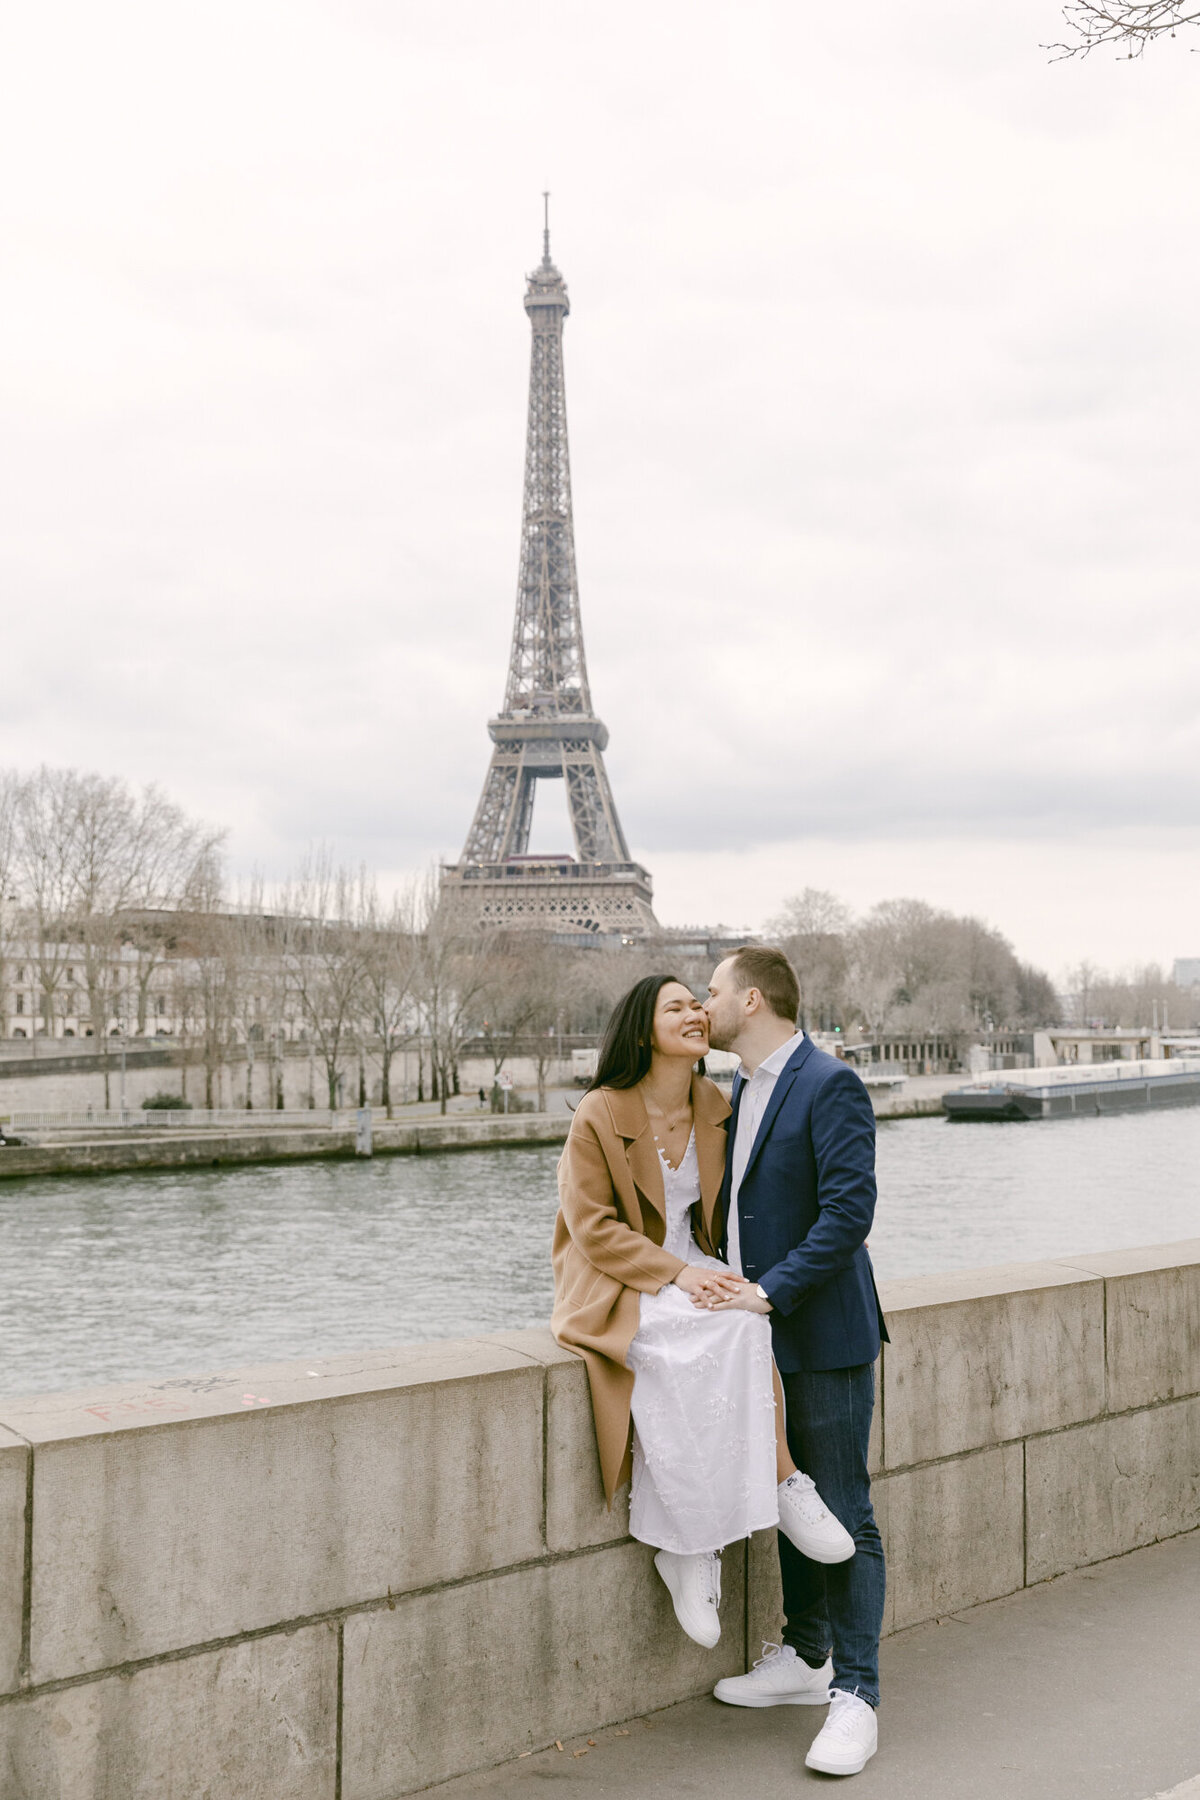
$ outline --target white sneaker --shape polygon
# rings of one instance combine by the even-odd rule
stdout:
[[[721,1628],[718,1611],[721,1594],[721,1565],[720,1552],[686,1555],[660,1550],[655,1554],[654,1563],[671,1596],[677,1620],[686,1634],[702,1647],[711,1648],[719,1641]]]
[[[783,1704],[800,1705],[827,1705],[830,1699],[829,1683],[832,1676],[832,1662],[828,1659],[820,1669],[813,1669],[800,1657],[793,1647],[764,1643],[762,1656],[745,1675],[723,1679],[716,1684],[713,1695],[719,1700],[731,1704],[749,1707],[769,1707]]]
[[[833,1775],[850,1775],[860,1773],[877,1748],[877,1725],[874,1707],[858,1696],[834,1688],[831,1695],[830,1711],[825,1723],[812,1744],[805,1759],[808,1768]]]
[[[836,1564],[850,1559],[856,1551],[854,1540],[821,1500],[810,1477],[797,1470],[778,1486],[779,1527],[798,1550],[811,1560],[824,1564]]]

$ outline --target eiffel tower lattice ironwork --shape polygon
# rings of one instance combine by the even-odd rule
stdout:
[[[526,925],[570,932],[656,932],[649,874],[631,860],[602,757],[609,735],[592,707],[582,635],[575,555],[562,346],[563,323],[570,309],[565,281],[551,259],[547,208],[541,264],[528,278],[524,302],[532,330],[520,568],[511,656],[503,709],[487,726],[494,747],[482,794],[459,863],[444,872],[443,887],[467,890],[482,919],[497,925]],[[576,856],[530,857],[529,846],[537,783],[551,778],[564,780]]]

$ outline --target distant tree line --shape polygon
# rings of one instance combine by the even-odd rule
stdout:
[[[1139,965],[1120,972],[1109,972],[1088,961],[1083,961],[1068,971],[1067,986],[1074,1023],[1102,1028],[1141,1028],[1157,1024],[1160,1031],[1189,1033],[1200,1030],[1200,986],[1179,987],[1158,964]]]
[[[1027,1029],[1058,1022],[1060,1006],[1048,975],[1019,959],[1005,936],[976,918],[956,915],[916,899],[884,900],[858,919],[835,894],[811,887],[789,900],[766,928],[766,936],[786,950],[796,969],[801,991],[801,1022],[809,1029],[843,1029],[860,1024],[869,1036],[900,1032],[930,1038],[972,1031]]]
[[[712,970],[700,954],[667,944],[639,944],[612,950],[557,945],[536,934],[484,927],[431,869],[384,895],[366,870],[341,866],[327,850],[314,850],[283,882],[228,895],[223,864],[223,833],[190,818],[152,786],[138,793],[118,779],[44,767],[31,775],[0,771],[0,1015],[19,998],[25,1035],[92,1035],[107,1046],[112,1036],[165,1035],[181,1053],[181,1090],[206,1104],[284,1105],[284,1059],[304,1043],[313,1073],[309,1103],[336,1105],[375,1097],[392,1113],[397,1056],[417,1062],[416,1098],[448,1103],[465,1054],[490,1056],[495,1076],[515,1046],[533,1061],[540,1105],[563,1038],[598,1033],[618,996],[643,972],[672,972],[703,993]],[[1063,1009],[1046,974],[1023,962],[995,928],[912,899],[885,900],[857,919],[835,894],[809,887],[786,903],[765,934],[786,949],[797,970],[804,1026],[930,1037],[1056,1024]],[[1200,991],[1186,997],[1153,968],[1115,979],[1084,962],[1070,979],[1079,1019],[1145,1025],[1154,1011],[1177,1027],[1195,1021]]]

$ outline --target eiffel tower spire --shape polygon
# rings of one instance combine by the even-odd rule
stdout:
[[[524,303],[532,334],[520,565],[513,637],[503,709],[487,726],[494,746],[483,790],[459,863],[446,877],[505,885],[514,891],[485,908],[495,922],[559,925],[568,929],[655,929],[647,871],[631,861],[602,759],[609,735],[592,707],[583,642],[576,569],[562,346],[564,321],[570,310],[566,283],[551,258],[547,193],[542,262],[528,277]],[[576,858],[530,859],[528,851],[537,783],[551,778],[564,780]],[[548,890],[536,902],[531,886],[578,889],[583,879],[594,894],[577,893],[578,905],[552,904]]]

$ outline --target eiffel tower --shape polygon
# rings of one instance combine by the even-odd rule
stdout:
[[[512,647],[503,709],[487,726],[494,746],[481,797],[460,860],[443,871],[442,896],[483,923],[506,929],[527,927],[575,937],[581,934],[658,935],[649,873],[630,858],[602,758],[609,734],[593,709],[586,669],[576,571],[562,348],[563,322],[570,309],[565,281],[551,259],[547,194],[542,262],[528,278],[524,303],[532,329],[520,566]],[[576,855],[532,856],[528,852],[536,787],[542,780],[564,780]]]

